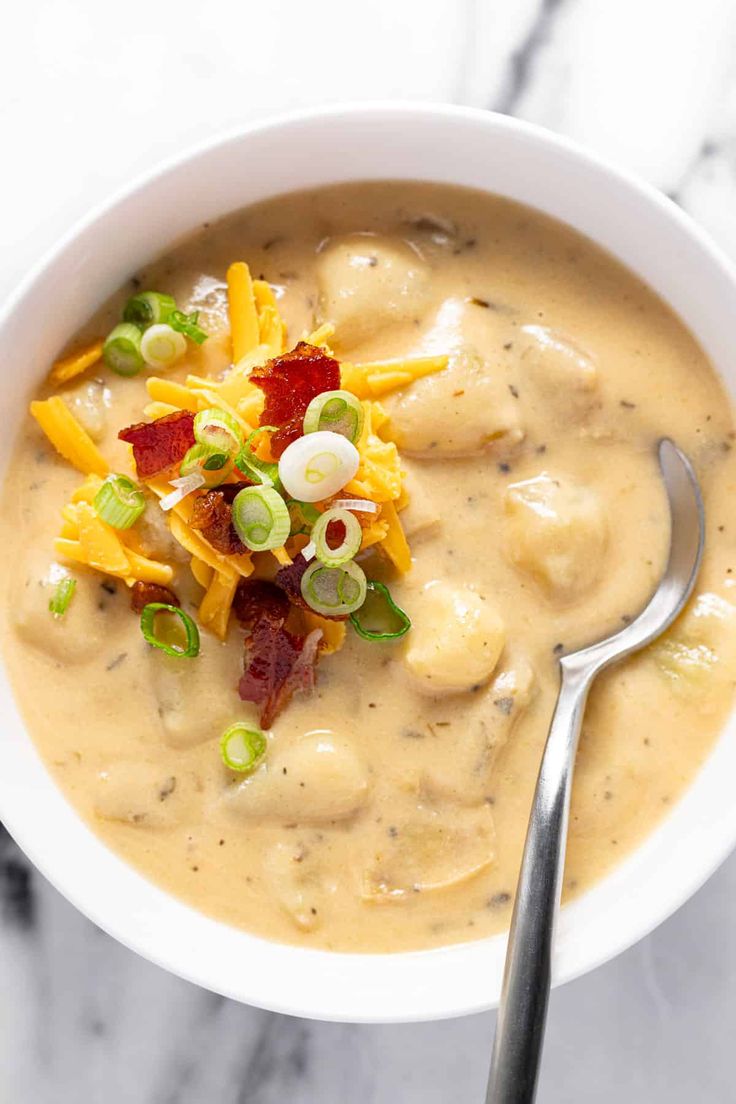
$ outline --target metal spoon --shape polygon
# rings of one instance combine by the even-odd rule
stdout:
[[[670,550],[666,571],[649,603],[634,621],[611,637],[560,658],[561,680],[558,698],[540,768],[520,872],[510,932],[486,1104],[530,1104],[535,1099],[550,989],[553,929],[560,898],[574,761],[588,692],[596,675],[610,664],[644,647],[667,629],[682,610],[693,589],[701,561],[704,541],[704,510],[698,482],[687,457],[667,438],[658,444],[659,464],[668,495],[671,520]]]

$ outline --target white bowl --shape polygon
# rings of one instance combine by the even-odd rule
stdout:
[[[277,193],[336,181],[390,178],[420,179],[470,186],[511,197],[566,222],[604,246],[655,289],[688,324],[733,392],[732,320],[736,315],[736,280],[726,260],[675,205],[653,189],[604,164],[562,138],[503,116],[444,106],[368,104],[324,109],[259,124],[179,159],[122,193],[75,228],[23,285],[0,320],[1,415],[6,427],[18,422],[25,402],[61,347],[101,301],[141,265],[201,223]],[[163,967],[229,997],[282,1012],[324,1019],[358,1021],[408,1021],[454,1016],[493,1008],[500,996],[505,936],[430,951],[377,956],[334,954],[271,943],[208,918],[158,889],[106,848],[76,814],[51,779],[27,735],[3,670],[0,691],[4,721],[0,743],[0,818],[36,865],[67,898],[110,934]],[[557,936],[555,981],[566,981],[611,958],[650,931],[695,892],[736,843],[736,743],[733,717],[693,784],[657,830],[607,878],[562,911]],[[4,468],[13,442],[8,432],[0,437],[0,464]]]

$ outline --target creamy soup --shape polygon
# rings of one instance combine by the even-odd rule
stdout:
[[[665,639],[600,678],[588,705],[577,764],[565,882],[566,897],[592,885],[651,831],[688,785],[719,732],[732,700],[736,659],[736,552],[728,502],[736,481],[730,403],[701,349],[663,302],[609,256],[570,229],[505,200],[451,187],[373,182],[283,196],[207,226],[134,278],[69,347],[103,336],[120,320],[122,304],[139,287],[166,292],[212,336],[199,348],[193,343],[165,379],[184,383],[190,373],[218,382],[232,361],[225,271],[238,259],[272,286],[289,348],[322,322],[334,357],[351,365],[446,355],[447,366],[382,391],[380,439],[397,444],[405,479],[398,516],[411,548],[411,569],[401,574],[375,544],[358,556],[367,577],[384,581],[413,626],[394,642],[365,641],[349,625],[342,648],[319,659],[313,692],[295,695],[269,726],[266,755],[251,773],[232,772],[221,760],[218,739],[235,720],[259,723],[257,706],[239,698],[244,630],[231,615],[225,641],[200,623],[201,649],[197,658],[173,658],[146,644],[125,583],[60,556],[61,513],[85,477],[58,455],[32,418],[22,427],[3,499],[4,653],[18,700],[40,754],[68,799],[105,842],[149,878],[195,908],[271,939],[345,951],[398,951],[484,937],[507,926],[536,774],[557,691],[559,655],[616,629],[641,610],[664,568],[668,543],[668,507],[656,462],[656,441],[668,434],[692,457],[707,500],[707,545],[696,596]],[[40,394],[59,394],[114,471],[135,476],[129,445],[117,439],[119,429],[144,419],[147,371],[124,379],[102,365]],[[190,553],[173,539],[157,498],[149,493],[138,531],[139,552],[174,566],[172,588],[195,620],[210,576],[193,578]],[[48,601],[64,571],[75,577],[77,590],[64,616],[51,616]],[[262,553],[254,558],[263,574],[274,573]],[[158,401],[149,418],[172,410]]]

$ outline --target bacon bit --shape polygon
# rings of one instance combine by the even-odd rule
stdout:
[[[322,349],[304,342],[299,342],[294,349],[253,370],[249,379],[264,391],[266,400],[260,419],[260,426],[273,425],[280,427],[270,441],[273,458],[278,459],[289,444],[302,435],[303,420],[307,407],[313,398],[326,391],[340,389],[340,372],[339,363]]]
[[[162,603],[179,607],[180,603],[176,594],[168,588],[159,584],[141,581],[136,581],[131,590],[131,609],[136,613],[140,614],[146,605],[153,603]]]
[[[245,629],[252,629],[260,618],[266,616],[275,624],[283,625],[288,617],[290,605],[287,595],[275,584],[266,580],[249,578],[240,580],[231,608]]]
[[[239,682],[238,688],[241,699],[261,705],[260,723],[263,728],[268,729],[277,715],[286,705],[294,693],[311,691],[314,684],[321,630],[317,629],[305,636],[295,635],[284,628],[290,605],[287,595],[278,586],[263,580],[244,579],[240,581],[233,604],[234,611],[249,632],[245,639],[244,673]]]
[[[232,500],[243,485],[231,484],[216,490],[210,490],[194,499],[190,523],[191,527],[200,531],[209,544],[219,552],[225,555],[243,554],[249,551],[240,538],[232,523]]]
[[[304,600],[301,593],[301,580],[309,564],[300,551],[294,558],[292,564],[281,568],[277,571],[274,582],[285,593],[292,604],[304,608],[310,608]]]
[[[118,437],[132,444],[138,477],[145,479],[157,474],[181,462],[186,453],[195,443],[193,427],[194,415],[191,411],[177,411],[148,423],[137,423],[119,432]]]

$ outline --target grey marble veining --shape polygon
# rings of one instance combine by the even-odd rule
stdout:
[[[337,0],[271,0],[267,3],[129,0],[124,9],[87,0],[36,0],[3,16],[8,44],[0,71],[0,108],[8,170],[1,181],[0,236],[5,248],[0,283],[2,296],[72,220],[124,182],[180,148],[254,117],[298,106],[341,99],[403,97],[445,100],[504,111],[554,128],[625,164],[674,196],[736,259],[736,5],[730,0],[379,0],[360,5]],[[494,1016],[423,1025],[362,1027],[304,1022],[236,1005],[174,978],[113,942],[71,907],[35,872],[6,835],[0,835],[0,1096],[2,1104],[451,1104],[482,1101]],[[553,994],[541,1103],[733,1104],[732,1038],[736,1004],[736,856],[674,918],[617,960]]]

